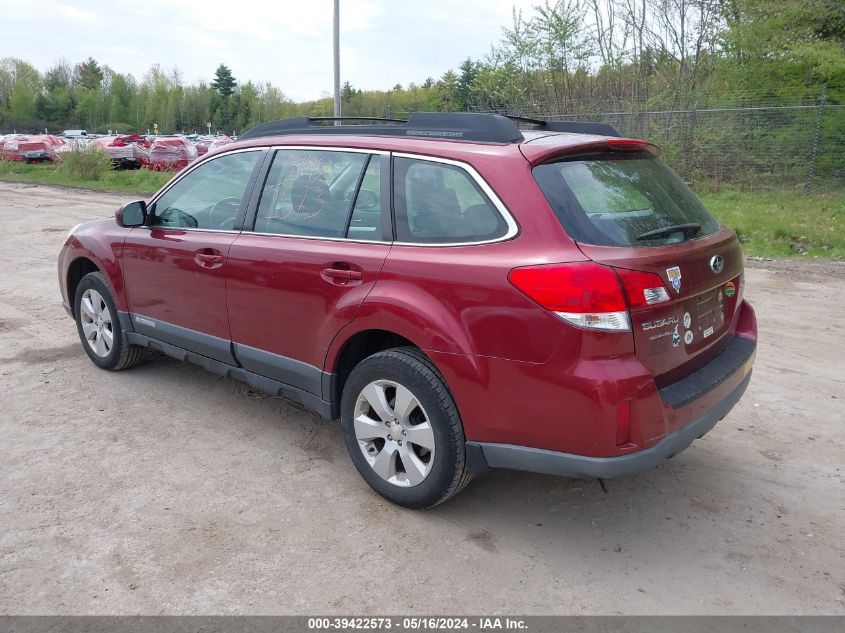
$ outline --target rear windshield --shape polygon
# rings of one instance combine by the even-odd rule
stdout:
[[[661,161],[646,153],[620,153],[547,163],[533,168],[533,175],[565,230],[576,241],[596,245],[625,246],[654,246],[665,245],[706,236],[718,230],[719,224],[682,180]],[[667,230],[651,236],[645,234],[663,229]]]

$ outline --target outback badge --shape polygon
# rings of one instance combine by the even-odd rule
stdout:
[[[676,293],[680,293],[681,281],[681,272],[679,267],[675,266],[666,270],[667,276],[672,286]]]

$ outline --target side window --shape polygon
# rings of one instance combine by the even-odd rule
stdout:
[[[275,156],[262,191],[254,228],[255,232],[318,237],[344,237],[357,186],[368,159],[368,154],[353,152],[342,152],[315,150],[278,150]]]
[[[395,158],[394,163],[394,202],[397,240],[401,242],[422,243],[457,243],[489,240],[506,235],[507,225],[497,210],[466,171],[456,166],[430,161],[402,158]]]
[[[190,228],[224,230],[232,230],[243,197],[253,171],[262,155],[263,150],[257,150],[222,155],[201,165],[183,177],[162,195],[155,203],[150,225],[172,228]]]
[[[348,238],[353,239],[375,241],[383,241],[381,191],[381,161],[379,156],[374,155],[370,159],[360,187],[358,191],[347,233]]]

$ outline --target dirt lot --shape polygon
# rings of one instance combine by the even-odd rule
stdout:
[[[845,267],[833,264],[750,262],[747,293],[757,309],[761,335],[756,371],[749,391],[734,412],[688,451],[643,475],[609,482],[605,493],[598,483],[499,471],[472,483],[458,498],[429,512],[406,511],[387,504],[368,489],[348,460],[337,427],[285,403],[185,364],[161,358],[120,374],[100,371],[83,355],[74,325],[61,308],[55,270],[56,254],[70,227],[83,220],[111,214],[120,201],[115,196],[33,186],[0,184],[0,476],[0,613],[482,613],[546,613],[845,614]]]

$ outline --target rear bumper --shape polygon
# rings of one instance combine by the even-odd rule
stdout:
[[[467,449],[474,472],[482,472],[487,468],[501,468],[534,472],[572,478],[613,478],[632,474],[649,469],[684,450],[695,440],[709,432],[717,422],[726,416],[743,395],[750,381],[751,375],[750,369],[745,378],[722,399],[693,421],[680,429],[663,437],[660,441],[647,449],[614,457],[592,457],[514,445],[478,442],[467,442]],[[754,360],[752,352],[748,360]]]

